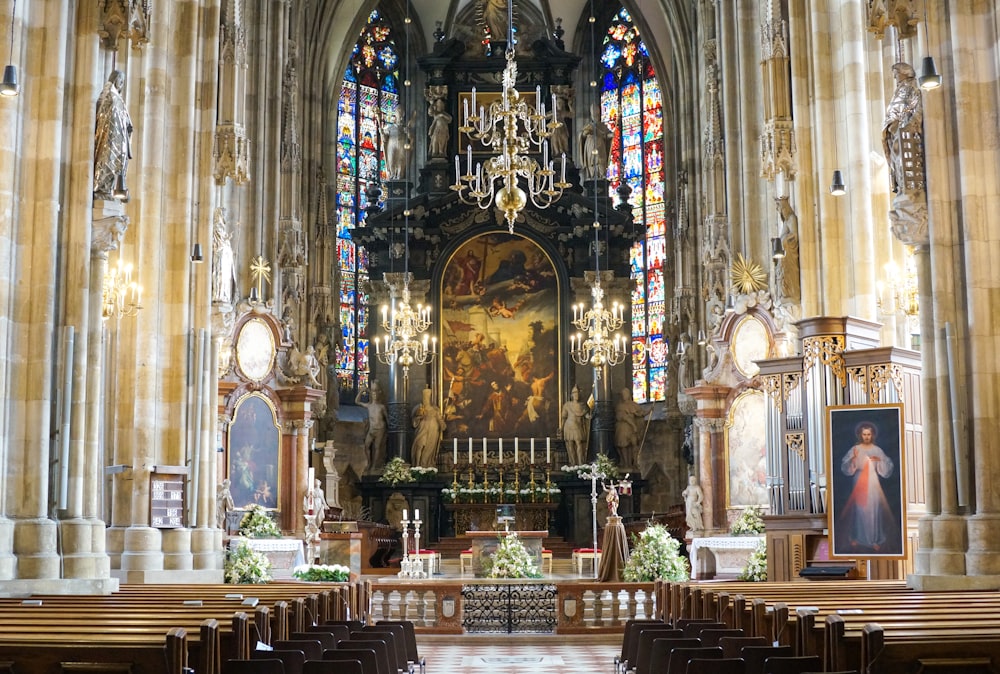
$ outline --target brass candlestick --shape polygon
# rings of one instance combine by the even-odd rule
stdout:
[[[534,464],[531,464],[529,471],[529,488],[531,492],[531,502],[535,503],[537,498],[536,491],[536,484],[534,474]]]
[[[497,503],[501,504],[505,502],[504,487],[504,482],[503,478],[504,474],[503,464],[499,464],[498,471],[498,492]]]
[[[552,484],[551,479],[551,464],[546,464],[546,483],[545,481],[546,491],[545,502],[547,503],[551,502],[551,488]]]

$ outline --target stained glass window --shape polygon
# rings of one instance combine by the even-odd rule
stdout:
[[[340,390],[350,392],[369,383],[369,333],[366,288],[368,269],[367,251],[352,240],[351,230],[363,224],[368,203],[368,187],[374,183],[381,183],[385,177],[385,166],[379,148],[378,136],[380,119],[389,120],[398,113],[398,72],[399,58],[389,22],[377,11],[373,11],[355,46],[345,74],[338,103],[336,199],[339,309],[340,333],[335,365]]]
[[[623,181],[632,189],[629,200],[635,222],[646,224],[646,239],[634,245],[630,257],[632,288],[632,388],[634,401],[640,402],[664,400],[669,351],[664,332],[666,313],[664,268],[667,255],[663,165],[664,161],[663,110],[661,91],[645,45],[628,12],[622,8],[612,19],[605,35],[600,58],[604,71],[601,96],[602,118],[614,132],[611,148],[608,175],[612,197]]]

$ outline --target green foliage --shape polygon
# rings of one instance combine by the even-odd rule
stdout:
[[[246,513],[241,520],[239,530],[239,535],[248,538],[276,538],[281,536],[281,533],[274,521],[269,515],[268,510],[257,504],[252,504],[246,508]]]
[[[255,551],[245,542],[240,542],[237,548],[228,552],[225,563],[224,578],[226,583],[241,584],[260,584],[269,582],[271,578],[271,563],[264,553]]]
[[[346,566],[336,564],[330,565],[312,565],[304,564],[295,567],[292,572],[293,577],[300,580],[307,581],[346,582],[350,576],[350,569]]]
[[[765,525],[762,518],[762,512],[759,506],[749,506],[743,510],[733,523],[730,530],[731,535],[756,535],[764,532]]]
[[[758,582],[767,580],[767,550],[766,541],[761,541],[751,554],[748,561],[747,565],[738,576],[738,580]]]
[[[680,542],[671,536],[665,526],[658,524],[651,524],[633,540],[633,549],[623,572],[624,579],[629,582],[651,582],[657,579],[676,581],[689,581],[689,562],[680,554]]]
[[[483,561],[489,578],[540,578],[541,574],[535,565],[533,560],[516,533],[511,533],[501,538],[499,546],[491,556]]]

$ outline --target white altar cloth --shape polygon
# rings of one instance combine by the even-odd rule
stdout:
[[[689,554],[692,570],[692,579],[707,579],[719,576],[736,576],[743,571],[749,559],[750,555],[765,538],[764,536],[719,536],[715,537],[694,538],[689,545]]]

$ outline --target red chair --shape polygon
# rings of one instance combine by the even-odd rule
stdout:
[[[575,563],[578,575],[583,575],[583,564],[584,560],[591,560],[597,565],[599,565],[602,552],[600,549],[588,548],[577,548],[572,551],[572,559]]]

